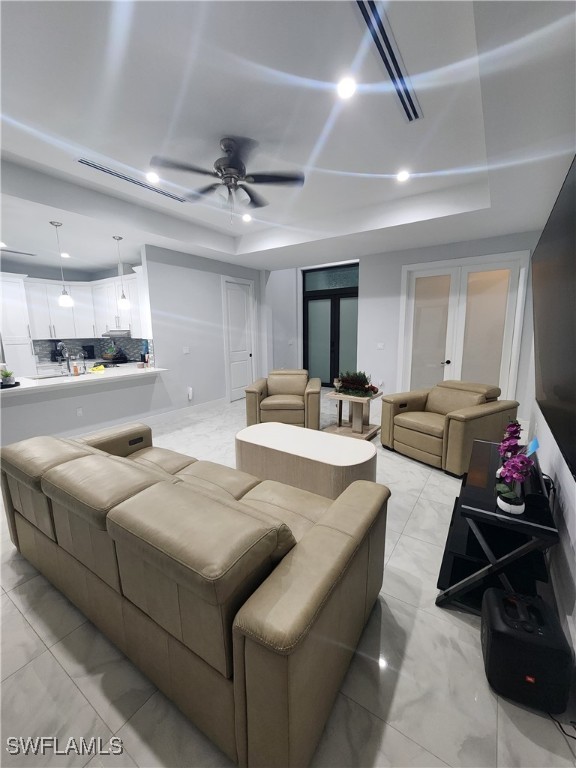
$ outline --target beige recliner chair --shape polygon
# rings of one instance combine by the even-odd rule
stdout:
[[[296,370],[274,370],[269,373],[268,378],[261,378],[245,389],[246,395],[246,405],[247,425],[268,422],[280,422],[319,430],[320,418],[320,402],[321,382],[320,378],[308,379],[308,370],[298,369]]]
[[[514,400],[497,400],[502,391],[496,386],[452,380],[446,380],[429,389],[386,395],[382,399],[381,441],[383,446],[458,476],[462,475],[468,470],[473,440],[478,439],[499,442],[508,423],[516,418],[518,402]]]

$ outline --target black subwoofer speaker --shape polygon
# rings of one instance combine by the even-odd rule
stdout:
[[[526,706],[546,712],[557,713],[564,712],[567,706],[572,676],[572,652],[563,632],[557,614],[541,598],[510,594],[498,589],[490,588],[484,593],[482,607],[481,641],[487,679],[496,693]]]

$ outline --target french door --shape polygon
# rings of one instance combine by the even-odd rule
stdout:
[[[403,268],[405,289],[404,338],[399,369],[401,373],[400,389],[407,390],[429,387],[442,380],[453,379],[499,385],[504,397],[510,398],[515,394],[528,266],[528,254],[521,252],[450,263],[427,268],[422,265],[411,265]]]
[[[341,371],[356,371],[357,345],[358,306],[357,295],[344,295],[340,294],[327,297],[304,297],[304,366],[309,372],[309,377],[319,377],[324,386],[331,386]]]

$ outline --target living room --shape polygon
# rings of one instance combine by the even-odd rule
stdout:
[[[386,13],[422,113],[414,120],[407,119],[382,62],[355,3],[247,4],[173,3],[173,18],[156,3],[16,3],[3,6],[3,63],[2,272],[60,281],[92,281],[118,275],[115,235],[122,235],[122,262],[142,268],[155,364],[163,369],[148,387],[118,387],[114,398],[104,388],[91,406],[84,395],[26,404],[26,415],[5,422],[10,441],[31,435],[76,435],[129,420],[147,420],[155,431],[155,443],[205,459],[223,455],[233,463],[233,433],[245,425],[242,400],[233,399],[226,330],[225,278],[253,286],[254,379],[274,369],[304,367],[302,272],[314,266],[359,263],[357,369],[367,371],[383,394],[406,390],[406,296],[411,268],[424,270],[491,262],[501,266],[509,253],[529,262],[574,157],[574,6],[570,3],[407,3],[392,4]],[[566,632],[576,641],[574,604],[575,482],[537,404],[531,283],[528,267],[520,266],[525,291],[515,316],[514,379],[505,395],[520,402],[518,416],[528,436],[538,435],[541,467],[556,480],[559,496],[561,542],[552,559],[554,585]],[[262,208],[249,208],[240,194],[232,211],[217,191],[186,205],[154,189],[184,198],[204,182],[200,176],[157,166],[160,184],[145,181],[155,154],[207,169],[221,153],[218,142],[231,134],[260,142],[248,153],[250,173],[305,174],[304,186],[250,186],[270,202]],[[529,765],[529,730],[542,734],[540,759],[559,766],[573,760],[537,717],[521,710],[518,720],[503,706],[497,720],[512,745],[522,743],[520,764]],[[421,746],[423,764],[506,764],[515,750],[467,752],[461,763],[451,750],[438,755],[433,737],[415,735],[409,716],[397,730]],[[340,101],[334,89],[339,76],[354,73],[360,86],[350,100]],[[55,258],[52,220],[61,221],[60,238],[73,257],[64,263]],[[404,517],[400,531],[391,527],[389,557],[409,520]],[[416,488],[398,482],[396,492],[415,500]],[[368,708],[375,723],[390,722],[382,708]],[[80,157],[129,179],[121,178],[77,162]],[[458,481],[447,477],[445,487],[453,500]],[[383,451],[378,481],[387,483]],[[413,173],[405,182],[395,176],[404,167]],[[344,695],[340,713],[355,709]],[[406,478],[423,468],[405,465]],[[429,41],[447,38],[444,50]],[[334,411],[323,404],[325,420]],[[252,221],[240,219],[250,209]]]

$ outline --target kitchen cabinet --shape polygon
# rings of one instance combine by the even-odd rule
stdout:
[[[2,301],[0,327],[3,338],[30,338],[30,331],[23,277],[4,273],[1,277],[1,289]]]
[[[36,364],[31,335],[23,275],[15,275],[4,273],[1,277],[1,293],[2,297],[0,319],[0,330],[5,363],[8,369],[14,371],[16,377],[34,375],[36,371]]]
[[[48,283],[27,281],[25,287],[26,297],[30,318],[31,334],[33,339],[67,339],[76,337],[73,307],[60,307],[59,298],[62,292],[62,284],[54,281]],[[66,290],[71,293],[70,286],[66,284]]]
[[[137,338],[141,336],[141,328],[138,291],[136,275],[124,277],[122,282],[119,277],[103,281],[92,287],[96,336],[100,336],[111,330],[130,330],[132,337]],[[130,301],[130,307],[126,309],[118,308],[118,301],[122,294],[122,284],[126,298]]]
[[[76,284],[72,283],[69,288],[70,294],[74,301],[73,311],[75,331],[75,338],[85,339],[94,338],[96,335],[94,310],[92,289],[90,285]]]

